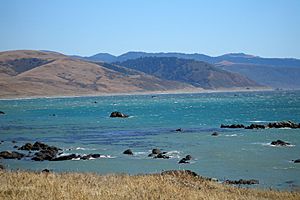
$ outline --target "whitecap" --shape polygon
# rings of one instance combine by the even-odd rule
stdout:
[[[224,135],[227,137],[237,137],[237,134],[232,134],[230,135]]]
[[[170,158],[180,158],[180,154],[179,156],[180,152],[176,150],[172,150],[174,151],[170,151],[165,154],[168,156],[170,156]]]
[[[73,150],[97,150],[94,148],[87,148],[81,147],[77,147],[75,148],[70,148]]]

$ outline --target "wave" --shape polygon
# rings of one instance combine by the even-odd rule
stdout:
[[[176,150],[170,151],[165,154],[171,158],[178,158],[179,160],[180,156],[180,153],[182,152]]]
[[[224,135],[227,137],[237,137],[239,135],[235,134],[230,134],[232,135]]]
[[[283,146],[277,145],[273,145],[270,143],[256,142],[257,143],[253,143],[251,144],[256,144],[264,146],[275,147],[281,147]],[[285,145],[284,147],[294,147],[296,146],[291,144],[289,145]]]

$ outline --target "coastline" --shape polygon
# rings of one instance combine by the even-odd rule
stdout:
[[[206,90],[201,88],[193,89],[170,90],[162,91],[137,91],[133,92],[115,93],[88,93],[84,94],[64,95],[59,95],[61,94],[53,95],[1,95],[0,93],[0,100],[15,100],[34,99],[42,99],[63,98],[67,98],[88,97],[95,97],[116,96],[121,96],[142,95],[155,95],[176,94],[192,94],[219,93],[240,92],[255,92],[272,91],[276,91],[275,89],[271,88],[264,87],[260,87],[258,88],[230,88],[218,89]]]
[[[116,199],[207,199],[215,200],[220,199],[243,199],[247,200],[262,199],[276,199],[295,200],[300,198],[300,191],[281,191],[269,189],[243,188],[217,182],[217,181],[197,175],[190,171],[170,171],[157,174],[136,175],[120,174],[115,174],[103,175],[88,173],[66,173],[38,172],[16,171],[10,171],[0,170],[0,198],[4,200],[7,199],[33,199],[72,199],[76,200],[87,199],[107,199],[111,200]]]

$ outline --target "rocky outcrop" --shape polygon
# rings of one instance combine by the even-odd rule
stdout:
[[[270,128],[291,128],[293,129],[300,128],[300,124],[298,124],[289,120],[290,121],[284,121],[272,123],[269,123],[268,126]]]
[[[129,117],[129,116],[120,112],[115,112],[117,111],[113,112],[112,112],[110,116],[112,118],[125,118]]]
[[[290,145],[290,143],[282,141],[283,140],[275,140],[277,141],[273,141],[272,140],[271,145],[280,146],[285,146]]]
[[[21,153],[14,151],[13,152],[7,151],[4,151],[0,152],[0,160],[1,158],[4,159],[20,159],[24,157],[25,155]]]
[[[225,180],[224,183],[227,184],[231,184],[242,185],[246,185],[259,184],[259,181],[254,179],[247,180],[243,179],[239,179],[241,180]]]
[[[69,154],[71,155],[60,156],[52,159],[51,161],[63,161],[75,159],[80,158],[80,155],[74,154]]]
[[[123,154],[132,155],[133,155],[133,153],[131,149],[128,149],[124,151]]]
[[[165,156],[166,152],[162,152],[164,153],[160,153],[153,157],[154,158],[158,159],[157,158],[165,159],[169,159],[170,157],[166,155]]]
[[[252,124],[248,126],[246,126],[242,124],[237,124],[227,125],[221,124],[220,128],[238,128],[253,129],[257,129],[274,128],[289,128],[293,129],[300,128],[300,124],[294,123],[296,122],[288,121],[280,121],[282,122],[277,122],[266,124],[267,125],[261,124]]]
[[[0,115],[1,113],[2,115],[6,113],[2,111],[0,111]]]
[[[29,151],[32,150],[33,145],[31,143],[27,143],[24,145],[17,149],[20,150],[25,150]]]
[[[174,131],[178,132],[182,132],[183,131],[182,128],[179,128]]]
[[[191,159],[192,159],[192,156],[190,155],[185,155],[187,156],[183,158],[177,163],[182,164],[188,164]]]
[[[221,124],[220,128],[244,128],[246,127],[242,124],[237,124],[227,125]]]
[[[267,127],[265,125],[257,124],[251,124],[250,126],[246,126],[245,129],[264,129]]]

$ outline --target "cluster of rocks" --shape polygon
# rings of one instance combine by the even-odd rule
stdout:
[[[150,157],[157,158],[168,159],[171,157],[167,155],[166,156],[167,152],[161,152],[161,150],[159,149],[152,149],[152,152],[147,156]],[[124,151],[123,154],[132,155],[133,155],[133,151],[130,149],[128,149]]]
[[[161,152],[161,150],[159,149],[153,149],[151,154],[148,155],[148,157],[159,158],[165,159],[169,159],[170,157],[166,155],[168,153],[166,152]]]
[[[224,183],[227,184],[243,185],[246,185],[259,184],[259,181],[254,179],[247,180],[245,179],[240,179],[238,180],[225,180]]]
[[[116,112],[112,112],[110,115],[111,118],[128,118],[129,116],[120,112],[114,111]]]
[[[266,124],[268,125],[258,124],[252,124],[248,126],[246,126],[242,124],[237,124],[227,125],[221,124],[220,128],[237,128],[254,129],[258,129],[275,128],[290,128],[295,129],[300,128],[300,123],[298,124],[294,122],[290,121],[280,121],[282,122],[277,122]]]
[[[36,161],[46,161],[44,160],[51,161],[60,161],[76,159],[85,160],[100,158],[101,154],[96,154],[80,155],[76,154],[62,155],[62,149],[59,148],[54,146],[50,146],[44,143],[40,142],[35,142],[34,144],[28,143],[27,143],[19,148],[18,149],[18,150],[29,151],[29,154],[27,155],[24,154],[16,151],[4,151],[0,152],[0,159],[21,159],[25,157],[31,157],[31,160]],[[38,151],[32,155],[32,151]]]

